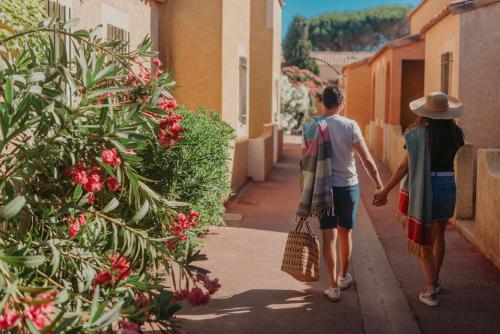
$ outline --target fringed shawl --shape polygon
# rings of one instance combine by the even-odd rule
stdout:
[[[304,156],[301,162],[302,191],[299,206],[297,212],[297,216],[305,218],[311,216],[320,217],[325,214],[333,214],[332,174],[332,149],[326,122],[323,117],[316,117],[304,126],[304,140],[306,148]]]
[[[401,183],[398,216],[407,224],[408,230],[408,251],[412,254],[422,257],[429,257],[432,253],[432,189],[431,170],[430,149],[427,140],[427,131],[425,127],[418,127],[408,132],[404,135],[409,159],[409,171]]]

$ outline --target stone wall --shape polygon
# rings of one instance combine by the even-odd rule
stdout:
[[[478,248],[500,268],[500,226],[499,222],[500,214],[500,150],[496,149],[481,149],[478,151],[477,172],[477,196],[476,207],[475,242]]]

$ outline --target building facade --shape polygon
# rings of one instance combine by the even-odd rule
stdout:
[[[249,176],[262,181],[278,158],[279,144],[279,132],[275,123],[280,111],[279,82],[281,59],[281,11],[285,3],[281,0],[83,0],[46,0],[46,5],[50,14],[55,13],[62,20],[80,18],[76,29],[102,27],[97,31],[104,39],[128,41],[130,49],[135,49],[145,36],[150,36],[153,50],[159,51],[160,57],[167,70],[171,71],[178,87],[175,92],[177,102],[193,110],[204,108],[219,111],[222,119],[233,127],[237,136],[231,156],[231,182],[235,190],[243,185]]]
[[[365,131],[366,141],[376,157],[385,163],[391,170],[395,170],[404,156],[404,142],[402,134],[415,118],[408,105],[410,101],[433,91],[442,91],[463,101],[465,108],[464,116],[457,121],[464,131],[466,141],[470,143],[459,151],[455,165],[457,188],[456,226],[485,254],[500,268],[500,226],[496,223],[500,217],[496,208],[500,208],[500,134],[497,123],[500,107],[500,19],[500,0],[465,0],[461,1],[425,0],[409,15],[411,35],[402,39],[389,42],[365,64],[352,64],[343,69],[348,109],[351,100],[367,101],[357,109],[371,115]],[[366,124],[367,116],[354,111],[351,116],[361,124]],[[369,66],[371,75],[362,75],[363,66]],[[370,94],[351,87],[370,87]],[[365,99],[369,95],[371,100]]]

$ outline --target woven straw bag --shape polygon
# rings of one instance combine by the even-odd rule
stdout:
[[[294,231],[289,231],[282,262],[281,270],[287,273],[299,281],[304,282],[318,281],[320,276],[319,269],[319,241],[312,232],[308,219],[300,219]],[[307,228],[307,232],[301,232],[304,222]]]

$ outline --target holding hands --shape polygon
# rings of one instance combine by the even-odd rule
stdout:
[[[378,187],[376,192],[375,192],[372,204],[376,206],[382,206],[386,204],[387,204],[387,199],[388,193],[387,188],[383,187],[379,188]]]

